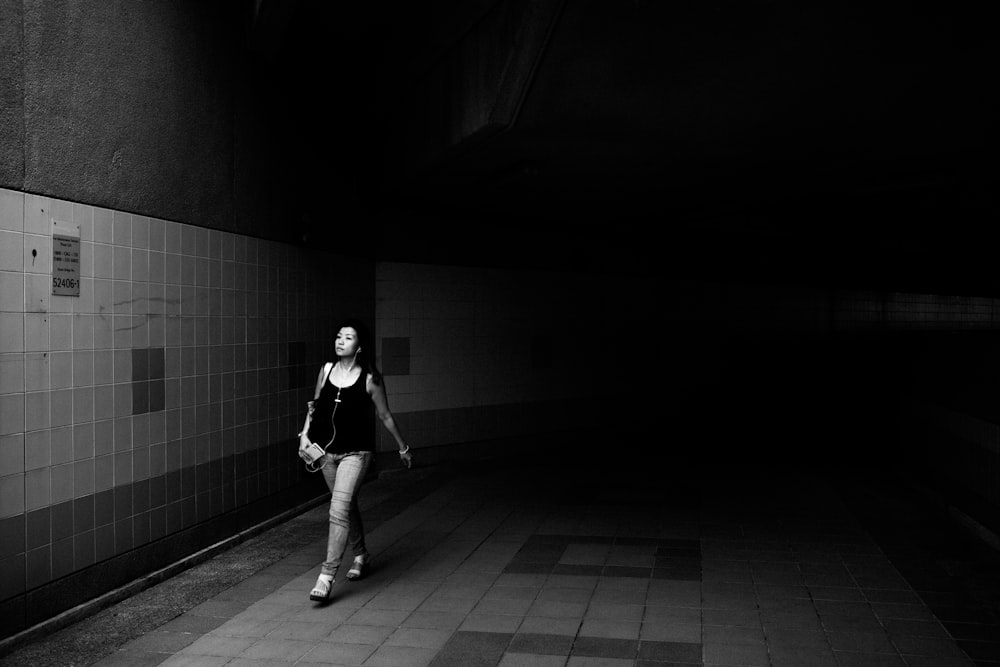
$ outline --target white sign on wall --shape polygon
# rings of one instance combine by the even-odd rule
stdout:
[[[57,221],[53,219],[52,224],[52,295],[80,296],[80,226],[76,224]]]

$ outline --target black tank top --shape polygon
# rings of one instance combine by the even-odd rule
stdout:
[[[328,453],[344,453],[358,451],[372,451],[372,440],[371,426],[373,422],[373,404],[366,388],[366,374],[363,369],[356,381],[347,387],[339,388],[329,382],[329,378],[325,381],[318,399],[316,400],[308,434],[310,441],[325,447]],[[336,404],[338,390],[340,403]],[[337,405],[335,416],[333,413],[335,405]]]

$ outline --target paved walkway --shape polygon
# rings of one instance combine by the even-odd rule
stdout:
[[[661,470],[616,475],[604,469],[516,468],[505,466],[450,477],[426,495],[398,507],[369,533],[368,544],[376,559],[370,576],[358,583],[336,582],[331,604],[316,604],[307,600],[326,547],[320,530],[312,541],[100,660],[98,665],[275,665],[308,664],[391,666],[659,667],[682,664],[806,666],[818,665],[974,665],[999,659],[995,614],[983,605],[980,618],[968,618],[974,602],[943,604],[942,590],[919,591],[904,577],[836,485],[813,474],[743,470],[741,476],[668,479]],[[326,509],[321,506],[301,518],[308,526],[323,527]],[[955,630],[962,623],[984,636],[972,639]],[[963,619],[937,617],[941,609],[964,615]],[[856,493],[851,502],[865,504],[872,499]]]

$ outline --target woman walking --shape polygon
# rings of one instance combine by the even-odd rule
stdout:
[[[412,463],[412,456],[389,410],[382,377],[374,363],[374,349],[362,323],[351,320],[339,327],[335,342],[337,361],[325,363],[319,374],[315,401],[311,401],[303,431],[311,442],[324,447],[327,452],[314,463],[320,468],[331,493],[329,516],[330,523],[326,558],[315,586],[310,593],[310,600],[329,601],[335,577],[348,544],[352,547],[354,559],[346,578],[351,581],[363,577],[372,559],[365,546],[362,521],[358,507],[358,493],[373,455],[370,428],[372,407],[397,444],[401,460],[408,468]],[[300,453],[304,448],[305,442],[300,440]]]

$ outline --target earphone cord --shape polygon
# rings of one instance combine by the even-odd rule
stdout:
[[[333,434],[326,446],[321,447],[324,453],[318,460],[324,461],[318,466],[313,467],[313,464],[306,464],[307,471],[312,472],[316,472],[322,469],[326,463],[326,448],[335,441],[336,434],[335,415],[338,407],[341,402],[340,396],[343,388],[338,387],[338,391],[334,401],[334,405],[331,415],[331,423]]]

